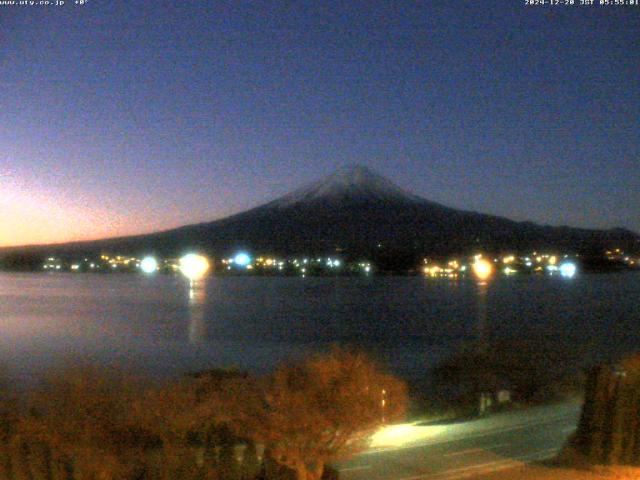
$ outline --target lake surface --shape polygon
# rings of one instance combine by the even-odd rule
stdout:
[[[418,377],[462,343],[482,337],[487,340],[504,337],[550,339],[575,347],[575,364],[589,363],[640,349],[640,273],[624,274],[579,275],[574,278],[527,276],[499,278],[481,287],[471,280],[450,281],[413,277],[313,278],[213,277],[193,290],[181,277],[165,276],[146,277],[130,274],[0,274],[0,362],[19,378],[28,381],[62,360],[80,358],[99,364],[119,364],[157,375],[169,375],[217,366],[236,366],[257,371],[268,370],[281,360],[334,343],[355,344],[370,351],[404,377]]]

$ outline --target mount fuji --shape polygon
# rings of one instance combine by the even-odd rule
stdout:
[[[389,180],[360,165],[342,169],[316,182],[256,208],[216,221],[186,226],[153,234],[51,246],[37,247],[51,253],[98,253],[102,251],[141,255],[152,252],[165,256],[175,256],[189,250],[198,249],[216,256],[231,254],[241,248],[259,254],[332,254],[336,252],[355,258],[417,258],[421,255],[447,255],[484,250],[493,251],[548,249],[601,254],[603,250],[616,246],[632,251],[640,251],[640,235],[624,229],[598,230],[545,226],[527,222],[517,222],[501,217],[454,209],[428,200],[405,191]]]

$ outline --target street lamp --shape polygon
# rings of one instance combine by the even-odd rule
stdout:
[[[140,264],[140,268],[144,273],[149,274],[155,273],[158,269],[158,264],[157,260],[153,257],[152,256],[148,256],[144,258],[143,259]]]
[[[559,268],[561,276],[567,278],[572,278],[576,273],[577,268],[575,264],[571,262],[565,262],[561,264]]]
[[[381,393],[382,395],[381,403],[382,413],[382,423],[384,424],[386,421],[385,413],[386,405],[386,389],[382,389]]]
[[[493,272],[493,265],[488,261],[478,256],[475,261],[472,265],[472,269],[479,281],[483,282],[489,279]]]
[[[193,282],[201,279],[208,273],[210,266],[209,262],[205,256],[194,254],[188,254],[179,259],[179,268],[182,274]]]

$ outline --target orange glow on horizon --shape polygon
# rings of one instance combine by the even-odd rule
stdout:
[[[95,239],[124,234],[135,233],[134,231],[128,232],[121,228],[124,223],[121,216],[107,213],[104,209],[96,209],[79,201],[75,203],[58,199],[44,193],[28,191],[14,184],[0,181],[0,190],[2,194],[0,201],[0,247],[60,243]]]
[[[201,208],[179,209],[171,196],[164,196],[158,200],[152,199],[143,191],[124,192],[120,195],[87,189],[73,181],[65,188],[46,185],[40,175],[26,181],[0,166],[0,247],[55,244],[80,241],[87,241],[157,232],[196,223],[207,222],[233,214],[236,210],[220,208],[217,212],[206,204]]]

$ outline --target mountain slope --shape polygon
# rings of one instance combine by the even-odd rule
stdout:
[[[434,203],[405,191],[388,180],[363,167],[351,167],[337,172],[321,180],[259,207],[218,221],[188,226],[149,235],[45,247],[50,252],[88,252],[105,251],[138,254],[153,252],[164,255],[176,255],[191,249],[200,249],[216,255],[227,255],[240,248],[247,249],[256,253],[291,254],[325,254],[337,251],[353,256],[407,255],[463,253],[481,249],[498,250],[515,250],[557,248],[564,250],[590,252],[618,246],[630,250],[640,250],[640,236],[623,229],[595,230],[542,226],[527,222],[515,222],[505,218],[458,210]]]

